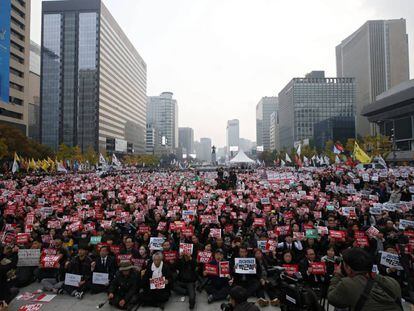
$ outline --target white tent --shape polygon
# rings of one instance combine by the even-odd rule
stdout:
[[[230,164],[255,164],[255,161],[249,158],[243,151],[244,150],[240,150],[236,156],[234,158],[230,160]]]

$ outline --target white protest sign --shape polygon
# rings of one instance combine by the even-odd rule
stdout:
[[[20,267],[26,267],[37,266],[39,265],[40,253],[40,249],[19,249],[18,252],[18,262],[17,266]]]
[[[109,283],[109,274],[107,273],[101,273],[95,272],[93,273],[92,282],[93,284],[106,285],[110,284]]]
[[[235,258],[235,272],[239,274],[256,274],[256,265],[255,258]]]
[[[402,266],[400,264],[399,256],[396,254],[394,254],[386,252],[381,252],[381,259],[380,264],[389,268],[394,268],[399,270],[403,270]]]
[[[400,219],[399,224],[399,229],[405,230],[405,229],[409,227],[414,228],[414,221],[410,220]]]
[[[157,278],[151,278],[150,281],[150,288],[151,290],[158,289],[164,289],[166,284],[165,283],[165,277],[161,277]]]
[[[166,238],[160,237],[151,237],[150,240],[149,247],[150,245],[150,250],[162,250],[162,245],[165,239]]]
[[[66,273],[65,275],[65,279],[64,284],[67,285],[77,287],[79,287],[79,284],[81,281],[82,276],[81,275]]]

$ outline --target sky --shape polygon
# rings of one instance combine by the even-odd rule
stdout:
[[[328,77],[336,76],[335,47],[368,20],[403,18],[407,20],[410,54],[410,77],[414,77],[414,0],[408,0],[127,0],[103,0],[105,4],[147,64],[147,96],[158,95],[164,91],[172,91],[179,104],[179,127],[192,127],[195,132],[195,138],[210,137],[216,146],[224,146],[227,120],[240,119],[240,136],[255,141],[255,106],[263,96],[276,96],[293,77],[301,77],[313,70],[325,70]],[[31,36],[33,41],[40,43],[41,0],[32,0],[32,21]]]

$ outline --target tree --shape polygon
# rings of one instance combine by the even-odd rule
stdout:
[[[94,165],[98,163],[99,157],[97,153],[95,151],[92,146],[88,146],[87,150],[86,151],[83,156],[84,160],[89,162],[90,165]]]
[[[326,142],[325,147],[324,153],[330,158],[331,162],[335,161],[335,155],[333,151],[334,142],[331,140],[330,140]]]
[[[1,138],[3,139],[0,139],[0,160],[8,155],[8,149],[5,139]]]
[[[73,156],[73,152],[72,148],[64,144],[60,144],[58,150],[57,154],[57,158],[59,161],[62,160],[71,160]]]

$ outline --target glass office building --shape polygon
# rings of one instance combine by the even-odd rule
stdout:
[[[289,83],[279,94],[279,135],[281,148],[292,148],[295,142],[314,138],[314,130],[315,124],[334,117],[342,118],[354,118],[355,98],[355,80],[352,78],[325,78],[324,71],[313,71],[304,78],[294,78]]]
[[[146,117],[146,64],[100,0],[71,0],[67,1],[53,1],[43,2],[41,101],[41,141],[56,150],[61,143],[71,146],[78,146],[85,151],[90,145],[94,150],[104,153],[143,153],[145,149]]]

